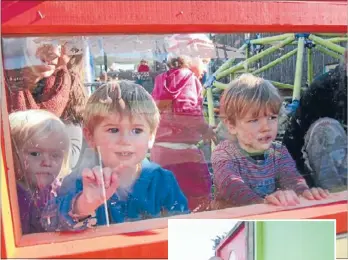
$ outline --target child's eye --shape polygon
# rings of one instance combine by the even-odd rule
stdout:
[[[51,156],[54,158],[60,158],[61,154],[59,153],[53,153]]]
[[[276,115],[272,115],[274,116],[270,116],[269,119],[271,120],[275,120],[279,117]]]
[[[140,128],[136,128],[131,131],[136,134],[141,134],[143,131],[144,130]]]
[[[113,133],[118,133],[119,131],[119,129],[117,128],[111,128],[107,130],[108,132]]]
[[[258,119],[252,119],[247,121],[249,123],[254,123],[258,121]]]
[[[41,155],[40,152],[30,152],[29,154],[32,156],[36,157]]]

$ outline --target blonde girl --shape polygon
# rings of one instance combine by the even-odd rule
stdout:
[[[70,141],[65,124],[56,116],[50,112],[43,110],[27,110],[12,113],[9,117],[12,141],[15,174],[17,185],[17,190],[22,230],[23,234],[42,232],[44,231],[40,224],[40,220],[43,209],[49,200],[55,196],[57,189],[60,185],[60,179],[69,172],[69,163]]]

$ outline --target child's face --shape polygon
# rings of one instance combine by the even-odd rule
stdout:
[[[237,120],[235,125],[228,124],[228,127],[231,134],[236,135],[239,144],[241,148],[251,153],[258,152],[262,152],[268,149],[271,145],[271,144],[275,139],[277,134],[278,128],[278,114],[274,114],[270,112],[266,113],[266,115],[262,114],[257,117],[253,117],[251,112],[248,112],[244,118]]]
[[[64,159],[64,155],[68,152],[68,148],[66,143],[61,141],[65,139],[61,135],[56,133],[53,133],[44,138],[34,138],[27,142],[23,147],[20,157],[23,167],[23,171],[26,176],[32,184],[36,187],[40,188],[44,188],[50,185],[56,179],[62,168],[62,164]]]
[[[100,147],[101,157],[105,168],[106,167],[114,168],[122,164],[126,166],[134,167],[138,164],[145,158],[147,152],[154,140],[154,136],[151,132],[149,126],[143,118],[139,117],[131,119],[127,116],[120,117],[117,113],[108,116],[99,124],[95,128],[92,134],[88,129],[84,129],[84,133],[89,146],[95,148]]]

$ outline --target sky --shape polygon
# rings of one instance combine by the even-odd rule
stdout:
[[[212,248],[213,244],[212,239],[219,235],[221,235],[225,232],[229,232],[239,220],[221,219],[171,219],[168,223],[169,230],[168,231],[168,260],[207,260],[215,254]]]

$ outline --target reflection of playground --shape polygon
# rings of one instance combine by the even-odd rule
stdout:
[[[223,80],[229,82],[243,73],[251,73],[259,76],[263,73],[288,59],[296,54],[296,65],[293,84],[271,81],[281,92],[285,96],[284,113],[280,119],[280,126],[278,139],[281,139],[285,127],[283,123],[286,119],[287,114],[293,113],[298,104],[304,84],[303,83],[303,77],[304,61],[307,60],[307,73],[306,82],[308,86],[313,81],[314,75],[313,52],[318,51],[339,61],[343,58],[345,48],[336,43],[346,42],[348,38],[346,34],[298,34],[288,33],[280,35],[248,40],[240,47],[238,51],[246,53],[246,59],[238,63],[235,57],[228,60],[214,72],[205,84],[205,90],[204,94],[206,98],[206,116],[210,125],[218,125],[219,99],[222,92],[228,84],[220,82]],[[292,50],[288,52],[276,59],[261,67],[259,62],[264,58],[282,49],[287,46],[295,46]],[[226,138],[224,126],[219,125],[218,129],[220,137]],[[291,97],[286,96],[291,92]],[[307,56],[305,60],[305,53]]]

